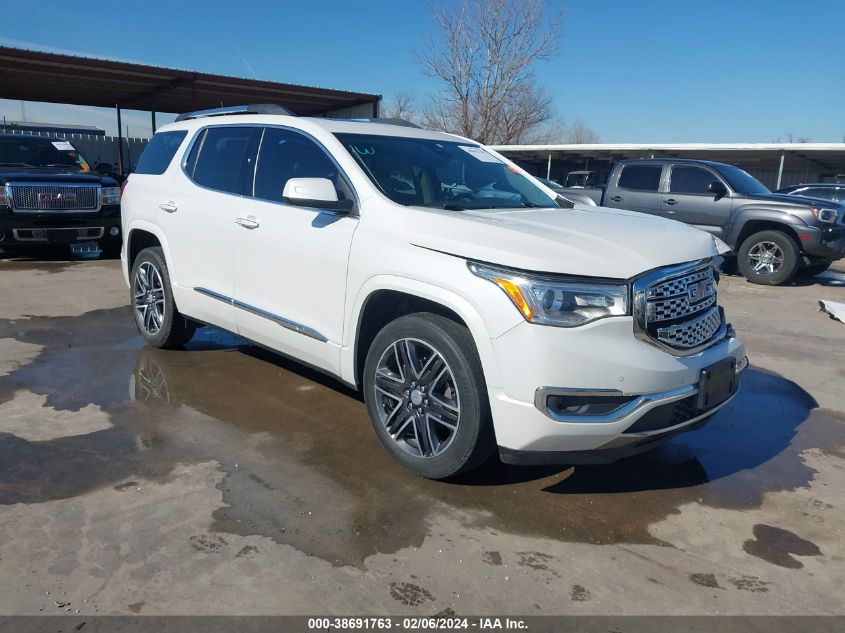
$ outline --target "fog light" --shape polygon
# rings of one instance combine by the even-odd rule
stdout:
[[[112,237],[116,237],[119,233],[120,232],[118,227],[111,227],[109,231],[109,233]]]
[[[550,412],[559,416],[596,416],[605,415],[613,412],[632,401],[637,396],[589,396],[549,395],[545,404]]]

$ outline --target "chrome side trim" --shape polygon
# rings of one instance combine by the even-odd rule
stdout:
[[[625,395],[620,391],[616,390],[578,389],[569,389],[542,387],[535,392],[535,405],[542,413],[556,422],[571,423],[615,423],[620,422],[637,413],[644,413],[660,405],[670,403],[698,393],[698,384],[692,384],[668,391],[641,395],[612,412],[602,415],[563,416],[551,412],[546,405],[546,398],[551,395],[580,395],[584,396],[597,395],[614,396]]]
[[[328,338],[316,330],[307,326],[227,296],[210,290],[205,288],[195,287],[194,290],[200,293],[248,312],[272,321],[285,328],[321,342],[328,342]]]

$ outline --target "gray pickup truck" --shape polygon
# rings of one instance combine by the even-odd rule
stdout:
[[[710,161],[686,159],[621,160],[612,167],[605,187],[560,189],[561,195],[571,194],[572,200],[586,195],[600,206],[625,209],[666,217],[690,224],[709,232],[726,242],[736,256],[739,270],[750,282],[771,285],[785,284],[798,272],[815,275],[824,270],[834,261],[845,256],[845,205],[829,200],[775,194],[746,172],[734,166]]]

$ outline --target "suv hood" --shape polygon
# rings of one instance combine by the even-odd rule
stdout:
[[[531,271],[620,279],[627,279],[657,267],[717,256],[714,240],[710,234],[679,222],[635,212],[597,207],[588,209],[494,209],[479,211],[451,211],[417,207],[410,223],[413,234],[411,244],[473,260]]]

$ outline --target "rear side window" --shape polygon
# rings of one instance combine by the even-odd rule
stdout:
[[[145,148],[139,159],[134,173],[139,174],[160,175],[165,172],[186,135],[188,131],[173,131],[171,132],[161,132],[154,135]]]
[[[623,188],[644,191],[658,191],[662,170],[662,165],[629,164],[624,166],[618,181],[618,186]]]
[[[225,192],[239,194],[243,193],[244,176],[250,166],[250,141],[256,128],[232,126],[223,126],[208,129],[193,147],[198,151],[193,168],[189,173],[198,185]],[[188,162],[194,161],[192,155]]]
[[[335,184],[339,199],[344,199],[337,166],[317,144],[301,134],[281,128],[266,128],[261,141],[255,176],[254,197],[261,199],[282,202],[282,195],[285,185],[290,178],[327,178]]]
[[[709,194],[708,189],[709,185],[719,180],[717,177],[707,170],[699,167],[683,166],[672,166],[670,185],[669,190],[673,193],[700,194]]]

